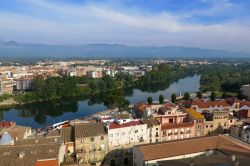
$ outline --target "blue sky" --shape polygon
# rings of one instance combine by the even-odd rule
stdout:
[[[0,38],[4,40],[14,40],[27,43],[60,44],[76,44],[99,43],[115,43],[139,46],[160,46],[171,45],[219,49],[250,52],[250,1],[246,0],[0,0]]]

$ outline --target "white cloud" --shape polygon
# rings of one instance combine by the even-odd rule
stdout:
[[[24,0],[19,0],[34,7],[34,13],[39,10],[47,14],[54,14],[61,17],[53,17],[49,18],[23,14],[18,13],[0,12],[0,37],[11,40],[18,40],[26,42],[48,43],[61,44],[81,44],[98,42],[121,43],[132,45],[178,45],[211,48],[240,51],[250,51],[248,43],[250,42],[250,31],[249,24],[236,20],[220,24],[215,24],[205,25],[198,23],[183,22],[184,16],[167,12],[155,13],[126,10],[119,11],[105,5],[96,4],[80,5],[75,5],[55,4],[50,1],[40,0],[42,1]],[[210,12],[206,12],[200,14],[205,14]],[[195,15],[200,12],[196,11]]]

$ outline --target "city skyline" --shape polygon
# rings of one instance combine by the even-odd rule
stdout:
[[[4,40],[14,40],[24,43],[60,44],[68,44],[66,45],[97,43],[113,43],[130,45],[135,46],[166,46],[170,45],[207,48],[225,50],[250,52],[248,44],[250,41],[249,17],[250,13],[247,9],[250,3],[242,0],[238,1],[226,0],[219,1],[211,0],[194,0],[186,2],[178,0],[169,0],[165,1],[161,0],[152,1],[135,0],[137,1],[105,0],[100,1],[74,0],[70,1],[60,0],[51,1],[47,0],[34,1],[28,0],[12,0],[12,3],[5,1],[0,1],[0,38]]]

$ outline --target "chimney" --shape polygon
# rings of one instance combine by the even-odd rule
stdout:
[[[26,152],[22,151],[20,153],[19,151],[18,157],[22,159],[24,157],[25,153]]]
[[[232,155],[231,158],[232,161],[235,161],[236,160],[236,156],[234,155]]]

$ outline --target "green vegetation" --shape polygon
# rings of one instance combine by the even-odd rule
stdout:
[[[215,101],[216,97],[216,93],[213,91],[212,90],[210,97],[211,101]]]
[[[164,102],[164,97],[161,93],[161,95],[159,95],[159,104],[163,104]]]
[[[210,65],[202,66],[199,68],[199,72],[202,76],[201,77],[201,86],[200,90],[203,92],[210,91],[219,92],[217,93],[223,92],[227,92],[229,96],[230,95],[237,95],[240,91],[240,89],[241,85],[246,84],[250,82],[250,65],[249,63],[239,64],[241,65],[237,65],[231,64],[222,64]]]
[[[202,93],[201,92],[197,92],[197,98],[202,99]]]
[[[11,95],[4,93],[4,94],[0,96],[0,102],[5,101],[3,100],[8,100],[11,96]]]
[[[172,103],[176,103],[177,98],[175,93],[174,92],[171,96],[171,99]]]
[[[147,103],[150,105],[151,105],[153,101],[152,97],[148,97],[147,99]]]
[[[189,92],[185,92],[184,95],[183,99],[186,100],[190,100],[190,93]]]

